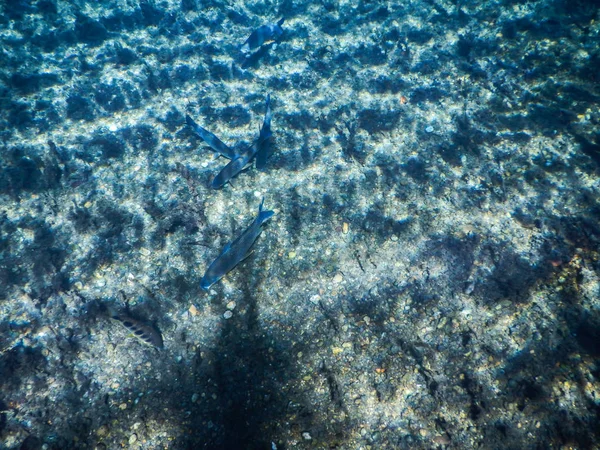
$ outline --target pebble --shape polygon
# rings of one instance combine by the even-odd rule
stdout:
[[[336,283],[341,283],[343,281],[343,277],[341,273],[338,273],[334,276],[333,281]]]
[[[344,222],[342,228],[343,234],[347,234],[349,231],[349,224],[346,222]]]
[[[109,431],[108,426],[106,425],[101,425],[96,431],[96,435],[101,438],[107,436]]]
[[[302,435],[303,439],[306,440],[311,440],[312,438],[312,437],[309,432],[303,432]]]
[[[427,126],[425,129],[426,132],[428,133],[432,133],[434,130],[433,126]]]
[[[189,309],[188,308],[189,313],[193,316],[197,316],[199,313],[198,309],[194,306],[196,305],[191,305]]]
[[[446,435],[443,435],[433,438],[433,442],[438,445],[449,445],[451,442],[450,438]]]
[[[236,302],[234,301],[230,301],[226,306],[228,310],[234,310],[236,306]]]
[[[130,446],[131,445],[134,444],[137,440],[138,439],[136,434],[135,433],[130,436],[128,441]]]
[[[121,403],[119,406],[120,409],[123,410],[127,409],[127,404],[125,403]]]
[[[195,393],[194,393],[191,398],[192,403],[196,403],[199,398],[199,394]]]
[[[294,259],[296,256],[296,252],[294,251],[292,251],[288,253],[288,258],[290,259]]]
[[[227,311],[223,314],[223,316],[225,319],[229,319],[233,316],[233,312],[229,310]]]

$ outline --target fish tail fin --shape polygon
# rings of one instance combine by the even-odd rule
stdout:
[[[269,219],[274,215],[274,211],[268,210],[263,210],[264,198],[264,196],[259,207],[259,213],[257,219],[257,221],[260,225],[265,222]]]
[[[283,24],[285,20],[285,18],[281,18],[277,23],[277,25],[281,27],[282,23]]]
[[[259,141],[262,143],[268,139],[272,136],[271,125],[272,114],[270,104],[270,94],[267,94],[266,101],[266,111],[264,119],[263,124],[259,131]]]
[[[121,320],[121,316],[118,309],[116,305],[112,304],[107,304],[106,307],[109,317],[115,320]]]

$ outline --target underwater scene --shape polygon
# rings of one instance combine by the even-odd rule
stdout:
[[[0,450],[138,449],[290,450],[295,449],[600,449],[600,15],[597,0],[409,0],[405,1],[199,0],[0,0]]]

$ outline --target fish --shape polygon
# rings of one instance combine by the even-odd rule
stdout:
[[[268,24],[260,26],[258,29],[254,30],[244,43],[241,48],[242,53],[247,53],[261,46],[266,42],[276,40],[283,34],[283,30],[281,26],[284,22],[284,17],[275,24]]]
[[[221,155],[229,159],[234,159],[238,156],[235,151],[224,143],[216,136],[212,133],[200,126],[188,115],[186,115],[186,121],[187,125],[191,127],[198,136],[205,142],[215,151]]]
[[[249,256],[249,251],[261,232],[261,226],[274,215],[274,212],[269,210],[263,210],[264,197],[259,206],[258,215],[247,229],[233,241],[227,244],[219,256],[210,264],[203,277],[200,284],[202,288],[206,290],[222,278],[242,261]]]
[[[258,151],[258,141],[257,141],[249,147],[242,153],[232,160],[216,175],[211,184],[212,189],[220,189],[244,169],[249,162],[255,157]]]
[[[272,115],[270,104],[270,93],[266,98],[266,111],[262,126],[259,131],[259,137],[249,146],[229,162],[217,175],[212,181],[211,186],[214,189],[220,189],[239,173],[257,156],[257,168],[261,169],[265,164],[268,156],[265,142],[272,137],[271,123]]]
[[[140,341],[157,349],[162,349],[164,346],[162,335],[158,330],[151,325],[145,322],[132,317],[124,311],[118,311],[112,307],[108,308],[111,319],[117,320],[137,337]]]

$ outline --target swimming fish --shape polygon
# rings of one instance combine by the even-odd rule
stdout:
[[[198,125],[189,115],[186,115],[186,121],[187,125],[191,127],[199,137],[211,147],[215,151],[221,155],[229,159],[233,159],[237,156],[234,150],[232,149],[224,143],[212,133]]]
[[[109,311],[110,317],[118,321],[129,330],[133,333],[134,336],[144,343],[152,346],[158,349],[163,349],[163,339],[161,334],[159,331],[149,324],[132,317],[124,312],[118,312],[113,308],[109,306]]]
[[[270,106],[270,94],[268,94],[266,100],[266,111],[264,120],[259,132],[259,136],[257,140],[234,158],[221,170],[213,180],[211,184],[211,188],[218,189],[222,187],[238,174],[251,162],[254,157],[257,157],[257,168],[261,168],[265,166],[267,155],[268,157],[266,146],[262,145],[272,137],[271,124],[272,114]]]
[[[275,24],[269,24],[263,25],[251,33],[251,34],[242,46],[240,50],[244,53],[248,53],[264,44],[265,42],[275,40],[283,34],[283,30],[281,26],[286,19],[282,18]]]
[[[255,157],[258,152],[258,141],[256,141],[242,153],[228,163],[215,177],[210,185],[214,189],[220,189],[244,169],[249,162]]]
[[[206,271],[201,281],[201,288],[207,289],[218,281],[248,256],[248,252],[259,235],[261,231],[261,226],[274,215],[274,211],[263,211],[264,197],[259,207],[258,215],[249,227],[239,236],[232,242],[227,244],[220,255],[212,262]]]

